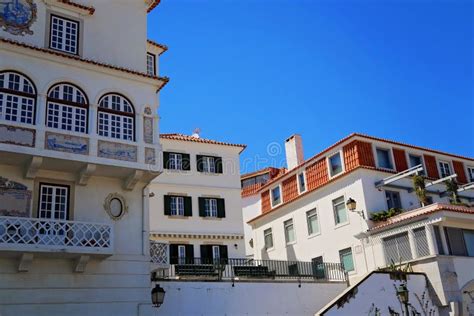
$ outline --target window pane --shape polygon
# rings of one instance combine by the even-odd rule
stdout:
[[[342,172],[342,163],[340,153],[338,153],[329,158],[330,168],[330,175],[333,176],[334,176]]]
[[[466,230],[464,230],[464,239],[467,251],[467,255],[471,257],[474,257],[474,231]]]
[[[399,192],[391,191],[385,191],[386,195],[387,205],[388,209],[396,208],[401,209],[402,207],[401,205],[400,194]]]
[[[340,262],[342,263],[343,267],[346,272],[353,271],[354,269],[354,265],[351,248],[347,248],[347,249],[342,250],[339,252],[340,258]]]
[[[284,222],[285,236],[286,243],[290,243],[295,241],[294,229],[293,222],[292,220],[288,220]]]
[[[278,204],[280,204],[281,200],[280,187],[275,187],[277,188],[272,189],[272,205],[274,206]]]
[[[393,167],[391,161],[389,150],[377,148],[376,153],[377,151],[377,158],[379,167],[382,168],[393,169]]]
[[[308,212],[307,213],[307,220],[308,230],[308,234],[311,235],[318,233],[319,233],[319,228],[317,214],[316,210],[312,210]]]
[[[339,224],[346,222],[348,219],[347,213],[344,201],[344,197],[340,197],[340,198],[333,200],[333,205],[335,220],[336,225]]]
[[[270,227],[269,229],[264,230],[264,234],[265,248],[268,249],[273,247],[272,231]]]
[[[306,190],[305,178],[304,173],[300,173],[298,176],[299,188],[300,192],[305,192]]]

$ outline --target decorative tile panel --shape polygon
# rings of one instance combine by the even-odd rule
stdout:
[[[119,160],[137,162],[137,147],[132,145],[123,144],[119,143],[103,141],[99,140],[98,143],[98,156],[100,157]]]
[[[148,164],[156,164],[156,156],[155,149],[153,148],[145,148],[145,163]]]
[[[45,139],[45,148],[51,150],[78,154],[89,155],[89,140],[86,138],[76,136],[66,135],[48,132],[46,132]]]
[[[30,210],[32,194],[32,191],[29,191],[26,186],[20,183],[12,181],[2,177],[0,177],[0,216],[30,217]]]
[[[12,144],[21,146],[34,147],[35,145],[35,130],[7,125],[0,124],[0,143]]]
[[[146,143],[152,144],[153,142],[154,127],[153,126],[153,118],[149,117],[144,117],[144,141]]]

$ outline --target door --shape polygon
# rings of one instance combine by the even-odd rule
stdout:
[[[39,219],[48,219],[45,221],[41,222],[39,229],[39,239],[40,243],[51,245],[64,245],[65,239],[66,223],[58,221],[62,221],[67,220],[68,216],[69,200],[69,187],[49,184],[40,184],[38,216]]]
[[[320,279],[324,279],[325,277],[325,270],[324,266],[323,257],[322,256],[318,256],[318,257],[312,259],[313,274],[315,278]]]

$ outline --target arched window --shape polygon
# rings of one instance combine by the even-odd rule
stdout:
[[[0,72],[0,119],[29,124],[35,124],[36,90],[32,82],[25,76],[19,73],[12,71]]]
[[[133,107],[130,101],[123,96],[113,93],[105,95],[99,100],[98,117],[98,134],[102,136],[125,140],[134,141],[135,130],[135,116]]]
[[[84,92],[74,85],[67,83],[60,83],[51,87],[48,93],[47,102],[46,126],[49,127],[58,129],[83,133],[87,133],[88,125],[88,102]]]

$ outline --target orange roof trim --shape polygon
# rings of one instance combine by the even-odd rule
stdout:
[[[187,135],[176,133],[163,133],[165,134],[160,134],[160,138],[165,139],[175,140],[182,141],[189,141],[193,142],[210,144],[219,145],[238,147],[242,148],[241,152],[248,146],[241,144],[237,144],[231,143],[212,140],[209,139],[199,138]]]
[[[163,82],[159,89],[160,91],[169,81],[169,77],[160,77],[144,73],[134,70],[117,66],[96,61],[79,57],[79,56],[59,52],[19,42],[13,40],[0,37],[0,42],[6,43],[12,45],[22,47],[48,54],[62,57],[73,60],[98,66],[115,70],[147,78],[154,79],[158,81]]]
[[[93,15],[95,11],[95,8],[91,6],[87,6],[70,0],[58,0],[58,2],[72,6],[76,8],[81,9],[87,12],[88,12],[89,15]]]

